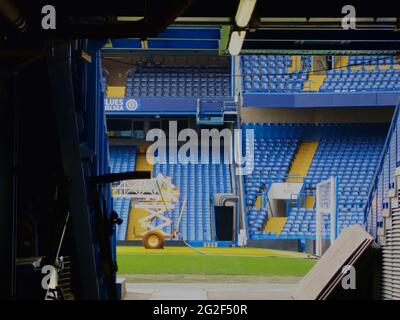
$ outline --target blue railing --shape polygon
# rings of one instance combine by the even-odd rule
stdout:
[[[400,132],[399,112],[400,104],[398,103],[395,109],[385,143],[383,149],[379,165],[376,171],[368,192],[368,199],[364,211],[364,224],[368,232],[376,238],[377,236],[377,228],[380,226],[382,217],[382,210],[388,206],[387,192],[391,186],[392,187],[395,170],[398,164],[398,155],[399,145],[398,136]]]
[[[245,180],[243,175],[242,175],[237,178],[241,180],[241,191],[239,195],[243,210],[242,214],[244,215],[244,227],[247,239],[251,236],[250,235],[248,225],[248,218],[249,220],[247,209],[248,208],[247,203],[247,194],[246,189]]]
[[[216,225],[215,212],[214,197],[214,193],[211,193],[210,197],[211,213],[211,218],[210,216],[211,222],[211,231],[212,241],[217,241]]]

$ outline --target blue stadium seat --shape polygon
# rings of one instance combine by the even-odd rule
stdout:
[[[349,56],[349,66],[344,70],[329,70],[323,84],[320,89],[321,92],[355,92],[378,91],[398,91],[397,84],[397,80],[400,75],[400,70],[394,66],[400,65],[394,56]],[[352,68],[352,65],[359,65],[358,69]],[[385,65],[386,68],[378,67]]]
[[[304,128],[329,132],[329,137],[321,139],[319,145],[304,181],[307,193],[312,195],[315,191],[316,184],[332,176],[337,176],[339,180],[338,215],[340,230],[352,224],[362,224],[364,220],[364,207],[366,203],[369,187],[380,159],[384,141],[384,133],[376,133],[376,136],[362,135],[356,135],[350,130],[343,136],[343,126],[334,124],[322,125],[317,129],[310,125],[299,126],[282,124],[278,125],[266,124],[245,124],[243,128],[250,128],[255,130],[255,140],[254,173],[245,177],[246,204],[249,209],[247,217],[249,225],[249,231],[251,239],[263,239],[267,237],[280,238],[294,238],[315,237],[315,209],[292,208],[282,232],[279,236],[262,232],[266,219],[263,209],[254,209],[256,197],[267,191],[273,182],[281,182],[290,169],[290,165],[296,151],[298,139],[270,138],[271,132],[281,136],[290,133],[294,137],[299,137]],[[324,233],[328,236],[330,225],[329,220],[325,216]],[[365,125],[366,131],[374,132],[374,125]]]
[[[231,77],[229,67],[213,66],[187,65],[178,65],[166,66],[149,63],[139,62],[134,70],[127,72],[126,89],[126,96],[151,97],[222,97],[231,95]]]
[[[243,88],[245,92],[301,92],[303,88],[303,84],[307,77],[308,72],[311,70],[311,56],[302,56],[300,70],[290,73],[288,69],[291,65],[291,56],[260,55],[242,56],[242,73],[245,75],[243,79]]]
[[[232,188],[230,174],[229,164],[190,164],[186,165],[179,163],[175,164],[155,164],[154,169],[155,177],[159,172],[166,176],[171,176],[175,185],[180,189],[181,197],[181,202],[187,196],[187,209],[184,214],[181,222],[180,229],[181,239],[196,241],[205,241],[214,240],[214,236],[212,233],[212,211],[211,196],[215,193],[232,193]],[[176,207],[173,211],[171,217],[175,224],[178,219],[179,213],[179,207]],[[171,232],[167,228],[165,232]]]

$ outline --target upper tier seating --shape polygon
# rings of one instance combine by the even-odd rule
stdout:
[[[176,66],[174,65],[164,65],[152,63],[139,63],[135,70],[129,71],[127,75],[126,92],[126,96],[143,97],[225,97],[231,95],[231,80],[229,67],[217,66],[185,65]]]
[[[400,91],[400,71],[399,64],[395,57],[389,56],[349,56],[349,65],[343,69],[336,69],[328,70],[323,84],[320,89],[321,92],[356,92],[379,91]]]
[[[135,167],[136,153],[136,147],[132,146],[110,146],[110,173],[116,173],[130,171],[134,171]]]
[[[360,92],[383,91],[400,91],[400,65],[395,56],[349,56],[348,64],[326,71],[326,78],[321,80],[322,84],[318,92]],[[266,55],[242,56],[242,64],[243,86],[244,93],[256,92],[273,93],[290,93],[303,92],[304,84],[309,77],[309,73],[311,70],[311,56],[301,56],[301,68],[298,70],[288,70],[292,63],[292,56]]]
[[[349,65],[352,66],[360,65],[361,67],[370,66],[384,66],[384,65],[392,67],[399,64],[399,63],[395,56],[349,56]]]
[[[292,65],[291,56],[273,55],[252,55],[248,56],[242,56],[243,91],[256,92],[302,92],[304,81],[307,79],[309,71],[311,67],[311,56],[301,56],[301,68],[297,71],[289,72],[288,68]]]

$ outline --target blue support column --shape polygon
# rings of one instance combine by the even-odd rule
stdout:
[[[91,62],[88,66],[87,85],[87,107],[88,135],[88,147],[94,151],[95,156],[92,160],[92,175],[103,175],[109,173],[109,162],[108,141],[106,119],[104,105],[104,93],[102,89],[102,82],[101,49],[104,45],[104,41],[92,41],[88,40],[87,49],[91,56]],[[105,201],[105,208],[102,208],[109,218],[113,208],[111,188],[110,185],[103,186],[99,185],[97,190],[102,196]],[[112,260],[116,262],[116,243],[115,226],[114,233],[109,239],[110,243]],[[104,285],[101,292],[106,296]],[[99,204],[103,207],[103,203]]]
[[[74,92],[73,81],[74,80],[71,65],[76,62],[76,57],[71,44],[65,44],[58,47],[53,57],[47,58],[49,78],[52,86],[52,92],[55,115],[58,130],[60,150],[64,169],[64,174],[71,178],[71,187],[69,203],[69,208],[71,215],[71,221],[76,250],[75,261],[75,267],[78,271],[79,295],[79,299],[98,299],[102,297],[100,293],[98,273],[99,268],[98,263],[96,245],[94,238],[93,217],[92,213],[89,209],[88,202],[87,182],[88,178],[81,156],[80,141],[80,133],[78,125],[76,97]]]

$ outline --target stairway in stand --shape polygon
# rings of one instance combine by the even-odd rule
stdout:
[[[319,142],[301,142],[299,145],[289,172],[289,176],[291,175],[302,176],[300,177],[289,177],[286,182],[303,182],[303,177],[306,176],[312,161],[315,153],[318,147]]]
[[[308,78],[305,83],[303,87],[304,87],[303,91],[318,92],[323,84],[326,77],[326,74],[325,74],[310,72]]]
[[[269,218],[265,226],[264,227],[264,232],[272,232],[279,236],[286,222],[287,218],[285,217],[273,217]]]

